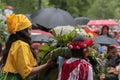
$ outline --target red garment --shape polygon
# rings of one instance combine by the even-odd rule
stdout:
[[[59,74],[59,79],[57,80],[93,80],[93,74],[91,65],[85,60],[84,59],[76,58],[71,58],[69,59],[64,61],[62,67],[61,72]]]

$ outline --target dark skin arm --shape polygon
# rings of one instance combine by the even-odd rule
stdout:
[[[53,65],[52,59],[53,57],[51,54],[50,57],[46,63],[36,67],[33,67],[31,73],[28,75],[31,76],[38,73],[39,72],[51,66],[52,65]]]
[[[111,67],[109,68],[108,69],[108,73],[111,73],[118,74],[118,72],[115,68]]]

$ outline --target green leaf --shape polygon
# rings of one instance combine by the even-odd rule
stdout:
[[[49,51],[50,50],[50,46],[46,45],[43,45],[39,47],[39,49],[45,51]]]
[[[94,52],[91,51],[89,54],[89,56],[92,56],[90,57],[94,56]]]
[[[51,53],[52,55],[53,53],[53,61],[55,58],[56,60],[58,56],[62,56],[66,58],[67,56],[67,58],[71,56],[70,50],[66,47],[59,47],[55,49],[48,53],[42,61],[42,65],[44,63],[49,59]]]
[[[38,55],[39,57],[43,59],[47,53],[48,52],[41,51]]]

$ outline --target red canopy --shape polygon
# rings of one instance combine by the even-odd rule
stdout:
[[[33,35],[38,34],[44,34],[50,36],[54,36],[49,32],[48,32],[41,30],[31,30],[31,31]]]
[[[119,24],[114,20],[90,20],[87,25],[88,26],[105,26],[103,25],[112,26],[117,26]]]

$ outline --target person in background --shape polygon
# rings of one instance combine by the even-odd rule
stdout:
[[[98,49],[98,50],[100,53],[98,57],[99,59],[101,70],[103,73],[105,65],[107,61],[108,49],[108,47],[104,45],[100,45]]]
[[[110,50],[109,55],[107,59],[108,59],[106,63],[106,67],[105,67],[107,71],[106,75],[105,73],[105,78],[102,80],[118,80],[118,71],[116,69],[117,64],[118,66],[117,61],[118,57],[117,52],[117,46],[115,45],[110,45]]]
[[[109,26],[105,25],[104,25],[101,30],[100,36],[101,35],[106,36],[112,38],[112,37],[109,32]]]
[[[12,6],[8,5],[5,7],[4,14],[5,16],[10,15],[14,13],[14,8]]]
[[[6,16],[7,30],[9,34],[10,34],[6,43],[5,48],[3,51],[3,56],[2,61],[4,65],[3,68],[3,72],[4,72],[2,76],[0,76],[0,79],[3,80],[30,80],[30,78],[29,77],[34,75],[40,72],[40,71],[49,67],[52,65],[52,55],[45,64],[41,65],[37,65],[36,56],[33,51],[31,47],[31,26],[32,24],[26,16],[22,14],[10,14],[12,15]]]
[[[37,60],[37,64],[40,65],[41,61],[40,57],[37,55],[40,53],[40,49],[38,48],[42,45],[41,44],[40,42],[32,42],[31,47],[32,47],[34,52],[36,55]],[[30,77],[31,79],[32,80],[39,80],[39,73],[35,75]]]
[[[116,66],[117,64],[116,69],[118,72],[118,79],[120,80],[120,46],[117,46],[117,54],[118,58],[116,60]]]
[[[118,72],[118,80],[120,80],[120,61],[119,63],[116,67],[116,69]]]
[[[120,46],[117,46],[117,55],[120,56]]]
[[[88,47],[92,45],[93,44],[93,40],[92,39],[88,39],[84,37],[86,36],[79,35],[75,37],[74,37],[72,41],[67,44],[68,48],[71,50],[72,56],[71,58],[64,60],[63,64],[62,65],[61,71],[59,73],[58,80],[93,80],[93,71],[92,66],[89,62],[88,58],[87,58],[89,50],[88,51]]]
[[[41,44],[40,42],[32,42],[32,48],[33,48],[35,53],[38,54],[40,53],[40,49],[38,48],[42,45]]]
[[[102,46],[105,56],[108,52],[108,47],[104,45],[105,46]]]
[[[113,37],[115,40],[118,36],[118,32],[117,31],[113,31]]]

